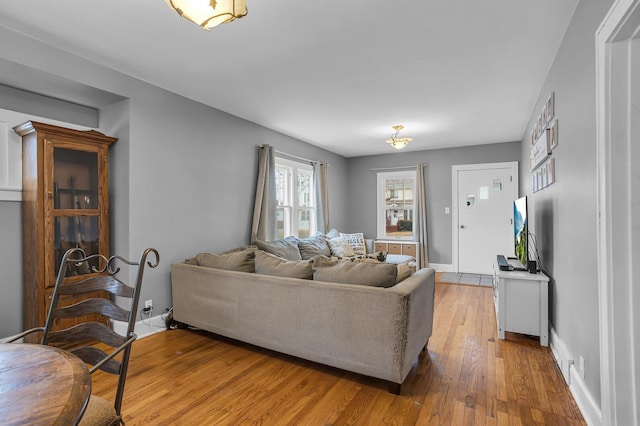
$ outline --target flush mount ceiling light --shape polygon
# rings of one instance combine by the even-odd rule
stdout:
[[[408,137],[398,138],[398,133],[405,127],[402,125],[396,125],[391,127],[395,130],[395,133],[391,135],[391,138],[385,141],[394,148],[400,150],[404,148],[407,144],[413,140],[412,138]]]
[[[197,24],[202,28],[207,30],[223,23],[227,23],[243,17],[247,14],[246,0],[166,0],[167,4],[181,16]]]

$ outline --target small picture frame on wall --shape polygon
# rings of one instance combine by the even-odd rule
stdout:
[[[532,192],[537,192],[538,190],[537,181],[537,177],[536,173],[532,173],[531,176],[531,188]]]
[[[540,170],[536,170],[535,173],[537,181],[537,186],[539,190],[542,189],[542,176],[540,172]]]
[[[544,132],[546,124],[544,114],[544,112],[543,112],[539,115],[538,120],[538,135],[540,135]]]
[[[558,145],[558,120],[554,119],[552,123],[547,130],[548,135],[548,139],[549,149],[551,150],[555,149]]]
[[[546,116],[546,123],[550,123],[548,122],[553,119],[555,115],[554,106],[554,92],[552,92],[547,100],[545,108]]]
[[[555,180],[555,160],[556,159],[552,158],[548,161],[547,166],[547,181],[548,185],[554,184]]]

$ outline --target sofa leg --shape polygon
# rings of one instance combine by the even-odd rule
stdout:
[[[402,388],[402,384],[400,382],[400,384],[392,382],[388,382],[388,392],[397,395],[401,395]]]

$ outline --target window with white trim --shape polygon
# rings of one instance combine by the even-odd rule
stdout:
[[[389,172],[382,172],[377,174],[377,239],[389,239],[414,240],[413,225],[415,209],[414,198],[416,182],[416,173],[414,169],[409,171]]]
[[[315,234],[316,230],[313,177],[313,169],[311,165],[282,158],[276,156],[276,206],[277,228],[277,237],[281,238],[292,235],[301,239]]]

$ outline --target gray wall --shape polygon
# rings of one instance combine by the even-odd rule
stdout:
[[[0,298],[0,337],[7,336],[22,330],[22,245],[21,202],[0,201],[0,286],[2,294]]]
[[[100,109],[99,129],[105,133],[119,138],[110,152],[111,234],[111,250],[136,259],[144,248],[151,246],[160,250],[161,266],[145,274],[141,300],[153,299],[158,314],[171,305],[169,268],[171,263],[181,261],[201,251],[219,251],[248,243],[255,187],[258,145],[268,143],[278,150],[301,157],[329,162],[331,221],[336,228],[347,228],[347,188],[340,183],[347,181],[347,159],[214,109],[27,38],[0,26],[0,36],[3,40],[2,58],[121,96],[128,99]],[[9,324],[0,331],[0,337],[20,331],[22,312],[15,306],[21,306],[21,277],[4,282],[0,313],[0,324]],[[1,252],[6,253],[21,246],[19,204],[0,203],[3,237],[0,241]],[[22,266],[21,256],[1,265],[3,271]],[[3,308],[11,302],[3,297],[7,293],[15,302],[9,310]]]
[[[579,4],[541,92],[525,135],[529,135],[533,123],[550,93],[555,91],[555,112],[559,126],[559,145],[553,152],[556,164],[556,176],[557,182],[541,191],[531,194],[528,170],[521,169],[521,184],[529,197],[529,211],[532,218],[530,230],[537,235],[544,267],[551,279],[550,294],[550,322],[577,365],[579,355],[585,358],[585,384],[595,401],[600,402],[600,369],[596,229],[597,224],[596,171],[595,32],[613,2],[609,0],[582,0]],[[528,159],[530,146],[527,137],[522,142],[522,162]]]
[[[456,165],[516,161],[520,161],[520,142],[511,142],[486,145],[410,152],[397,152],[384,155],[380,155],[350,158],[348,162],[349,176],[348,180],[349,208],[348,224],[350,232],[363,232],[367,238],[376,238],[377,185],[376,172],[372,168],[398,167],[415,165],[419,163],[426,164],[425,173],[427,200],[428,255],[430,263],[450,265],[452,261],[452,214],[445,214],[445,207],[452,207],[452,166]]]

